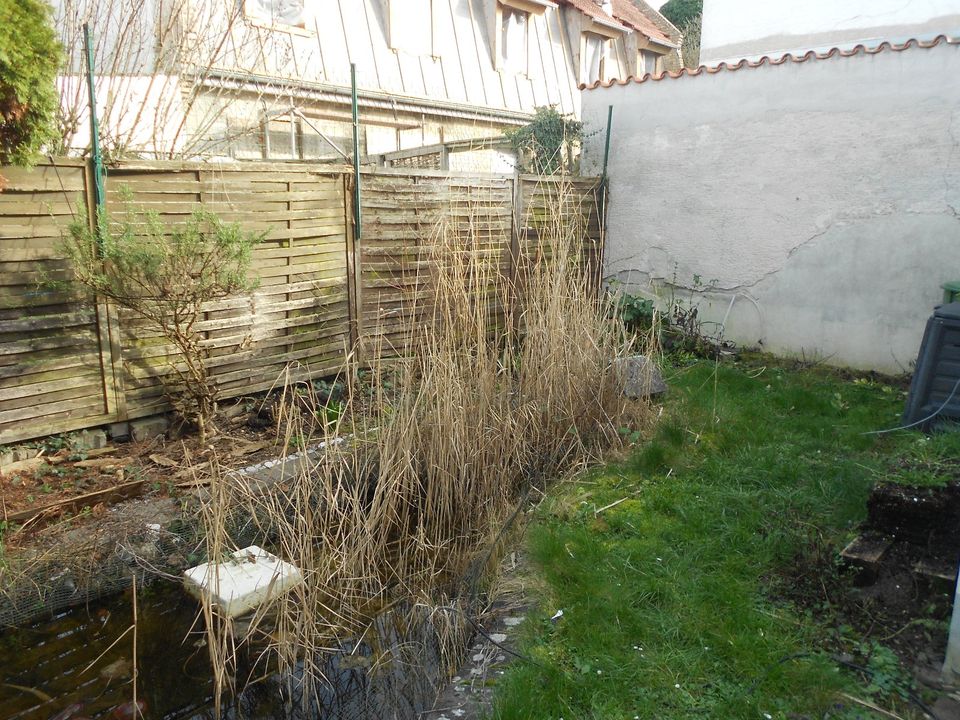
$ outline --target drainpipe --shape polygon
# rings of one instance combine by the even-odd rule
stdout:
[[[604,157],[603,162],[602,177],[604,184],[606,184],[610,144],[613,106],[609,104],[608,109],[605,142]]]

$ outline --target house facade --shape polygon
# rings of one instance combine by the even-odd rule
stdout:
[[[87,146],[89,131],[80,27],[86,20],[93,27],[98,113],[107,153],[153,157],[197,157],[340,160],[349,155],[352,141],[350,67],[355,64],[361,122],[361,154],[398,164],[478,170],[507,170],[514,161],[501,142],[504,129],[525,124],[538,106],[556,106],[560,112],[580,116],[580,84],[661,71],[673,63],[680,40],[678,31],[642,0],[217,0],[146,0],[60,0],[56,14],[70,69],[61,80],[64,149],[78,152]],[[413,148],[433,150],[418,155]]]

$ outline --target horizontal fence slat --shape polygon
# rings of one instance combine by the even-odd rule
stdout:
[[[153,211],[168,228],[182,228],[196,210],[210,211],[260,238],[252,253],[251,273],[259,279],[252,293],[207,302],[196,325],[211,374],[223,399],[269,390],[285,377],[297,382],[340,372],[356,336],[361,359],[372,360],[368,352],[380,351],[386,359],[414,351],[419,341],[410,332],[433,320],[432,300],[437,274],[435,248],[449,242],[489,275],[489,286],[478,295],[493,323],[506,323],[516,301],[514,279],[551,250],[540,239],[557,222],[576,227],[585,237],[584,262],[599,262],[600,219],[597,214],[597,178],[561,180],[393,168],[361,171],[363,238],[353,247],[349,190],[352,170],[344,166],[278,162],[206,163],[201,162],[122,160],[107,168],[106,199],[110,213]],[[54,159],[32,169],[2,168],[8,186],[0,195],[0,444],[168,411],[163,382],[179,359],[157,329],[128,311],[99,305],[81,288],[71,284],[71,270],[61,251],[62,240],[89,198],[86,162],[78,159]],[[111,393],[123,400],[114,407]]]

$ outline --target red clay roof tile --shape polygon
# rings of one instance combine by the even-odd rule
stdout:
[[[693,70],[684,68],[677,72],[666,72],[655,75],[647,73],[640,77],[631,76],[622,80],[598,81],[589,85],[581,83],[578,89],[591,90],[601,87],[634,83],[640,84],[649,81],[658,81],[666,79],[675,79],[685,76],[713,75],[725,71],[731,72],[745,68],[757,68],[764,65],[778,66],[788,62],[795,63],[802,63],[812,60],[823,60],[833,57],[850,57],[858,55],[872,55],[886,51],[901,52],[911,47],[923,49],[927,49],[943,44],[953,45],[960,44],[960,38],[955,38],[945,35],[939,35],[931,40],[925,41],[913,38],[901,44],[897,44],[885,41],[876,46],[867,47],[861,44],[845,51],[835,47],[821,54],[812,50],[800,56],[795,56],[789,53],[777,58],[765,56],[755,61],[741,60],[736,63],[730,64],[723,62],[713,68],[703,65]]]
[[[591,17],[616,25],[621,25],[616,19],[604,11],[600,5],[592,0],[563,0],[564,3],[573,7],[585,14]]]
[[[612,0],[613,16],[619,21],[639,31],[650,39],[660,43],[664,43],[672,47],[677,45],[665,34],[630,0]]]

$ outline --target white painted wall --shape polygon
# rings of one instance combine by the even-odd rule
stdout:
[[[734,62],[744,58],[755,59],[765,55],[776,57],[788,52],[800,54],[812,49],[821,50],[836,46],[846,48],[862,43],[874,47],[884,40],[901,42],[912,37],[930,37],[937,34],[960,35],[960,0],[802,0],[704,0],[703,28],[701,42],[701,63],[713,66],[721,61]]]
[[[608,104],[613,106],[606,272],[640,291],[666,293],[674,277],[684,297],[697,276],[715,289],[695,295],[705,316],[720,323],[726,316],[726,336],[745,346],[759,345],[773,352],[829,358],[832,363],[894,372],[906,369],[915,358],[926,317],[941,297],[939,283],[960,278],[960,84],[960,44],[769,66],[599,88],[583,92],[583,114],[588,133],[583,159],[584,173],[597,172],[603,160],[603,133],[588,134],[605,123]]]

